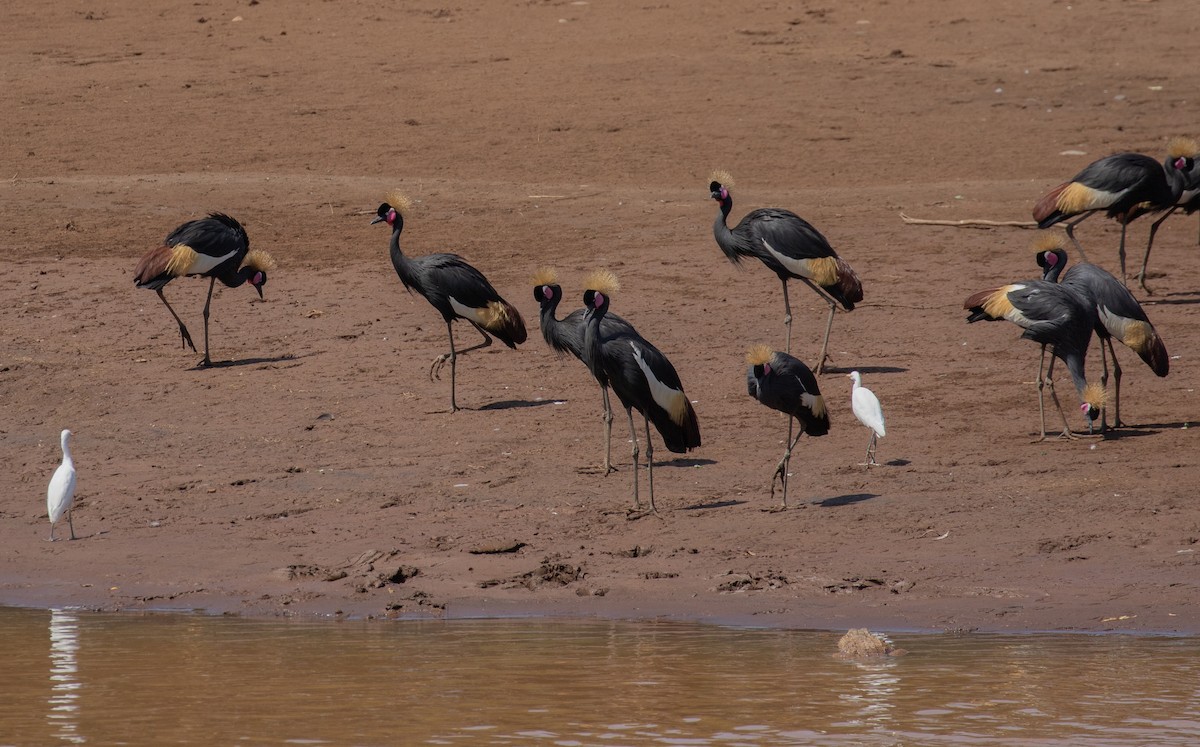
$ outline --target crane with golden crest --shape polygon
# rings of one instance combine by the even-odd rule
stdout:
[[[826,237],[808,222],[791,211],[778,208],[760,208],[747,213],[733,229],[729,228],[727,221],[733,202],[729,189],[733,184],[731,176],[725,171],[715,171],[710,178],[710,195],[720,206],[714,225],[714,236],[719,246],[731,263],[738,265],[744,257],[756,258],[780,278],[783,288],[787,334],[785,352],[790,353],[792,316],[788,291],[788,279],[799,279],[820,296],[830,307],[821,349],[814,368],[817,374],[821,373],[828,355],[828,343],[835,311],[839,305],[849,312],[863,299],[863,288],[857,273],[832,247]]]
[[[527,331],[519,310],[503,299],[483,274],[460,256],[452,253],[438,253],[409,258],[400,248],[400,236],[404,228],[405,214],[411,210],[411,199],[394,190],[378,208],[372,223],[386,222],[391,228],[390,254],[393,265],[405,288],[422,296],[442,315],[447,327],[450,351],[435,358],[429,370],[429,379],[439,378],[444,364],[449,363],[451,379],[451,412],[459,410],[456,399],[456,363],[459,356],[491,345],[493,335],[510,348],[526,341]],[[455,346],[452,323],[456,319],[464,319],[483,336],[483,341],[459,351]]]
[[[134,270],[135,287],[154,289],[177,323],[183,345],[196,349],[186,325],[164,297],[163,288],[175,278],[196,275],[210,278],[210,285],[203,312],[204,326],[204,357],[199,366],[212,366],[209,348],[209,328],[210,306],[215,284],[219,279],[226,287],[236,287],[248,283],[255,289],[261,299],[269,270],[276,268],[275,260],[265,251],[249,249],[249,237],[242,225],[235,219],[223,213],[215,212],[203,218],[185,222],[168,234],[162,245],[147,252],[139,261]]]

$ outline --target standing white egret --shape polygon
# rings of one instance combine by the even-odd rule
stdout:
[[[61,447],[63,454],[62,462],[55,471],[49,483],[47,491],[47,505],[51,529],[49,541],[55,541],[54,532],[55,526],[66,512],[72,540],[76,539],[73,529],[72,512],[76,482],[76,473],[68,442],[72,432],[65,428],[61,433]]]
[[[885,436],[885,423],[880,403],[876,395],[869,389],[861,385],[861,374],[857,371],[852,371],[848,376],[852,381],[852,395],[851,400],[853,413],[860,422],[872,431],[866,454],[866,466],[877,465],[875,454],[877,438]]]

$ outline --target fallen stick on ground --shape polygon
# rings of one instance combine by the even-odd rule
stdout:
[[[979,219],[945,220],[913,218],[903,213],[899,213],[903,223],[915,225],[933,225],[963,227],[977,227],[982,228],[1003,227],[1036,228],[1037,224],[1032,221],[998,221]]]

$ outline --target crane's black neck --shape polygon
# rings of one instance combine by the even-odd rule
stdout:
[[[403,229],[403,222],[398,213],[392,226],[392,233],[390,241],[390,258],[397,273],[406,288],[410,288],[416,285],[416,274],[411,262],[404,254],[400,246],[400,236]]]
[[[719,246],[728,259],[735,263],[739,262],[743,253],[740,249],[740,244],[738,239],[727,225],[727,219],[732,207],[732,198],[726,191],[719,201],[719,211],[713,226],[714,236]]]
[[[600,324],[609,307],[609,300],[607,296],[591,290],[585,292],[584,301],[587,310],[584,319],[583,342],[582,350],[584,362],[598,379],[602,374],[600,370],[601,350]]]

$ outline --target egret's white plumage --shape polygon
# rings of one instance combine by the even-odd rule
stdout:
[[[68,442],[72,432],[65,428],[61,433],[61,447],[63,454],[62,462],[55,471],[49,483],[47,491],[47,506],[51,528],[49,541],[55,541],[54,530],[58,521],[66,514],[70,529],[70,539],[76,539],[73,529],[72,512],[76,482],[76,473]]]
[[[872,391],[861,385],[861,374],[857,371],[852,371],[848,376],[852,381],[852,394],[851,401],[853,413],[860,422],[873,432],[867,449],[866,460],[867,465],[876,464],[875,456],[875,450],[877,438],[886,436],[884,418],[879,400]]]

